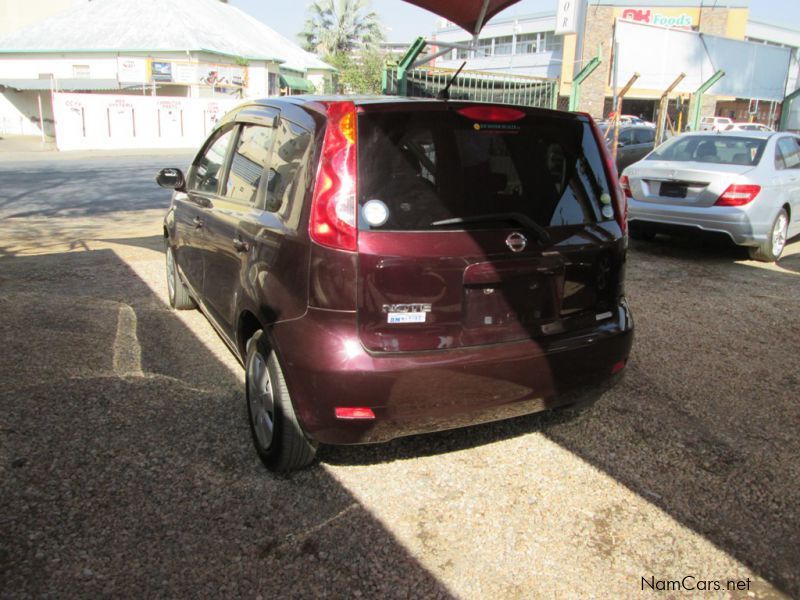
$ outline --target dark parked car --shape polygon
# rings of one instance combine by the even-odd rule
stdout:
[[[175,168],[159,172],[158,184],[176,190],[164,223],[169,301],[177,309],[199,306],[245,367],[248,411],[255,448],[266,466],[280,471],[311,463],[318,443],[345,444],[383,441],[406,435],[495,420],[593,399],[620,375],[630,352],[633,327],[623,288],[626,241],[624,197],[596,127],[588,116],[547,110],[435,100],[318,98],[303,96],[246,103],[222,118],[185,175]]]
[[[616,162],[617,170],[621,173],[627,166],[641,160],[654,149],[656,129],[647,125],[620,124]],[[607,141],[607,146],[610,151],[613,138],[613,122],[605,122],[598,125]]]

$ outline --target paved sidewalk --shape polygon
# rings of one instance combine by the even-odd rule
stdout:
[[[72,160],[79,159],[136,156],[154,156],[193,153],[194,149],[180,148],[133,149],[60,151],[56,148],[54,139],[46,137],[44,142],[40,136],[29,136],[0,134],[0,162],[17,161],[58,160]]]

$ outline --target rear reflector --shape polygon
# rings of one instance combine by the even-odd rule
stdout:
[[[512,122],[524,118],[526,113],[520,110],[506,107],[490,106],[470,106],[456,110],[460,115],[472,120],[482,122]]]
[[[625,368],[626,364],[626,363],[625,359],[614,364],[611,369],[611,373],[612,375],[617,373],[621,371]]]
[[[335,407],[335,416],[339,419],[348,419],[352,420],[357,419],[375,419],[375,413],[368,407]]]
[[[715,203],[716,206],[740,206],[745,205],[754,200],[762,188],[758,185],[743,185],[731,184],[718,199]]]

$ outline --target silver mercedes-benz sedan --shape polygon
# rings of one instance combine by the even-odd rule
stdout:
[[[748,246],[753,259],[769,262],[777,260],[783,252],[787,239],[800,234],[800,138],[790,133],[737,131],[722,133],[701,132],[685,134],[667,141],[642,160],[625,169],[620,179],[629,203],[628,216],[631,237],[635,239],[652,239],[658,231],[679,227],[726,233],[737,245]]]

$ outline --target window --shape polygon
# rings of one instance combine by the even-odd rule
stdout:
[[[633,143],[638,144],[642,144],[653,143],[655,138],[655,131],[649,127],[647,128],[638,128],[633,130]]]
[[[187,188],[194,191],[213,194],[217,193],[220,177],[228,147],[232,138],[233,128],[230,128],[215,139],[210,145],[205,148],[200,156],[194,161]]]
[[[619,144],[629,145],[634,143],[634,130],[629,129],[620,131],[618,139]]]
[[[307,162],[306,155],[310,148],[311,136],[309,132],[289,121],[281,119],[275,131],[275,139],[270,164],[267,186],[266,210],[274,212],[286,213],[291,209],[288,200],[292,195],[297,180],[301,171],[301,166]]]
[[[274,129],[269,127],[245,124],[242,128],[238,138],[231,162],[230,172],[226,182],[226,189],[225,196],[231,200],[251,206],[255,205],[260,182],[269,158]]]
[[[784,137],[778,141],[776,151],[776,169],[795,169],[800,168],[800,148],[795,138]]]
[[[541,35],[542,40],[540,44],[540,52],[553,52],[560,51],[562,47],[561,37],[554,34],[554,32],[545,32],[539,35]]]
[[[499,37],[494,39],[494,55],[510,55],[512,52],[513,40],[513,36],[505,36],[503,37]]]
[[[516,39],[516,54],[530,54],[538,52],[538,38],[539,34],[534,33],[532,34],[528,34],[518,35]]]
[[[280,91],[279,86],[279,78],[277,73],[270,72],[268,75],[268,96],[278,96]]]
[[[765,146],[765,140],[761,139],[711,135],[690,135],[673,138],[660,146],[648,156],[646,160],[679,161],[690,161],[704,163],[755,165],[759,163]]]
[[[74,78],[90,78],[90,65],[73,65],[72,68]]]
[[[469,50],[462,48],[458,48],[456,51],[456,59],[465,59],[469,58]],[[462,41],[457,43],[462,45],[469,46],[471,42],[469,41]]]
[[[365,114],[359,120],[359,181],[358,200],[361,207],[374,200],[382,201],[388,212],[387,221],[373,226],[363,215],[358,221],[360,229],[431,231],[463,226],[458,220],[473,219],[479,227],[509,227],[504,219],[480,219],[488,215],[512,214],[549,228],[603,221],[601,197],[609,192],[600,154],[590,128],[579,121],[551,120],[530,116],[508,127],[476,127],[474,123],[453,113],[415,111],[406,113]]]
[[[477,49],[475,55],[477,57],[487,57],[492,56],[493,52],[492,49],[493,41],[492,37],[488,39],[478,39]]]

